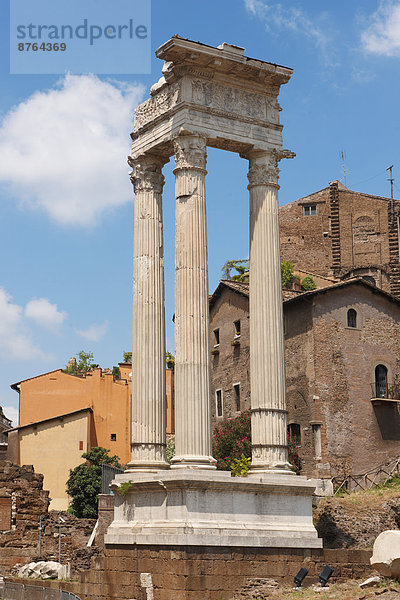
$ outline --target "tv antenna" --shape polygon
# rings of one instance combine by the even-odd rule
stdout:
[[[388,170],[390,173],[390,178],[387,180],[390,181],[391,187],[391,198],[393,201],[393,183],[394,181],[392,173],[393,165],[392,165],[385,170]]]
[[[344,151],[340,151],[340,153],[339,154],[342,162],[342,166],[344,177],[344,183],[345,187],[347,187],[346,182],[346,174],[345,159],[345,155]]]

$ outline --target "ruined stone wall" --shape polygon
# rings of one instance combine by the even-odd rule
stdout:
[[[213,352],[215,345],[214,329],[219,328],[220,343],[216,353],[211,355],[212,411],[213,424],[238,415],[233,385],[240,383],[240,407],[242,411],[250,408],[249,350],[249,317],[248,298],[231,290],[225,289],[210,311],[210,351]],[[223,396],[223,418],[216,417],[216,389],[221,389]],[[240,319],[241,327],[240,340],[236,339],[237,345],[232,345],[235,336],[234,323]]]
[[[58,520],[58,513],[48,512],[49,500],[49,492],[43,489],[43,475],[35,473],[32,466],[19,466],[9,461],[0,462],[0,574],[7,574],[15,564],[24,564],[38,558],[40,517],[42,516],[42,540],[41,555],[43,559],[52,560],[58,560],[59,527]],[[98,550],[87,550],[86,545],[95,524],[96,519],[78,519],[63,512],[64,522],[61,527],[61,562],[71,562],[74,568],[88,568],[91,555]]]

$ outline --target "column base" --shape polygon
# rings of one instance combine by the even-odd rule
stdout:
[[[250,465],[249,476],[263,473],[268,474],[287,475],[291,476],[296,474],[291,468],[290,464],[288,462],[287,464],[270,466],[266,465]]]
[[[151,474],[138,473],[132,477],[128,472],[117,476],[110,486],[115,493],[114,519],[105,536],[105,545],[159,545],[196,546],[322,548],[322,541],[318,536],[312,520],[312,496],[315,486],[304,477],[295,477],[260,473],[258,477],[231,477],[230,472],[216,471],[212,473],[190,469],[165,471]],[[119,485],[125,482],[130,483],[130,487],[125,485],[124,495],[118,493]]]
[[[169,462],[159,461],[137,461],[133,462],[128,462],[126,470],[125,468],[125,473],[138,472],[155,472],[161,470],[169,469],[170,467]]]
[[[216,461],[213,457],[209,456],[190,456],[187,455],[183,456],[175,456],[171,461],[171,469],[189,469],[216,470]]]

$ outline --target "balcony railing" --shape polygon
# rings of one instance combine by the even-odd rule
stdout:
[[[377,398],[395,400],[400,400],[400,389],[396,386],[390,386],[386,383],[374,382],[371,384],[372,392],[372,398]]]

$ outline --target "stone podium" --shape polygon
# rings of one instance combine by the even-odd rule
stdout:
[[[114,519],[105,537],[106,545],[250,546],[317,548],[322,546],[312,522],[312,494],[315,487],[304,477],[294,476],[288,462],[283,329],[278,207],[278,164],[280,159],[293,157],[294,153],[282,149],[282,126],[279,120],[280,107],[277,99],[281,85],[289,81],[292,69],[246,57],[242,48],[225,43],[215,48],[175,36],[157,49],[156,56],[164,60],[161,79],[151,88],[151,97],[136,108],[132,152],[129,158],[135,194],[134,234],[133,307],[132,457],[125,473],[117,476],[112,485],[115,495]],[[228,472],[216,471],[211,445],[211,420],[207,242],[205,194],[207,146],[233,151],[249,161],[248,182],[250,201],[250,362],[252,441],[252,463],[249,477],[233,479]],[[175,155],[176,228],[175,245],[175,386],[176,454],[170,467],[165,459],[165,334],[162,209],[163,167]]]

